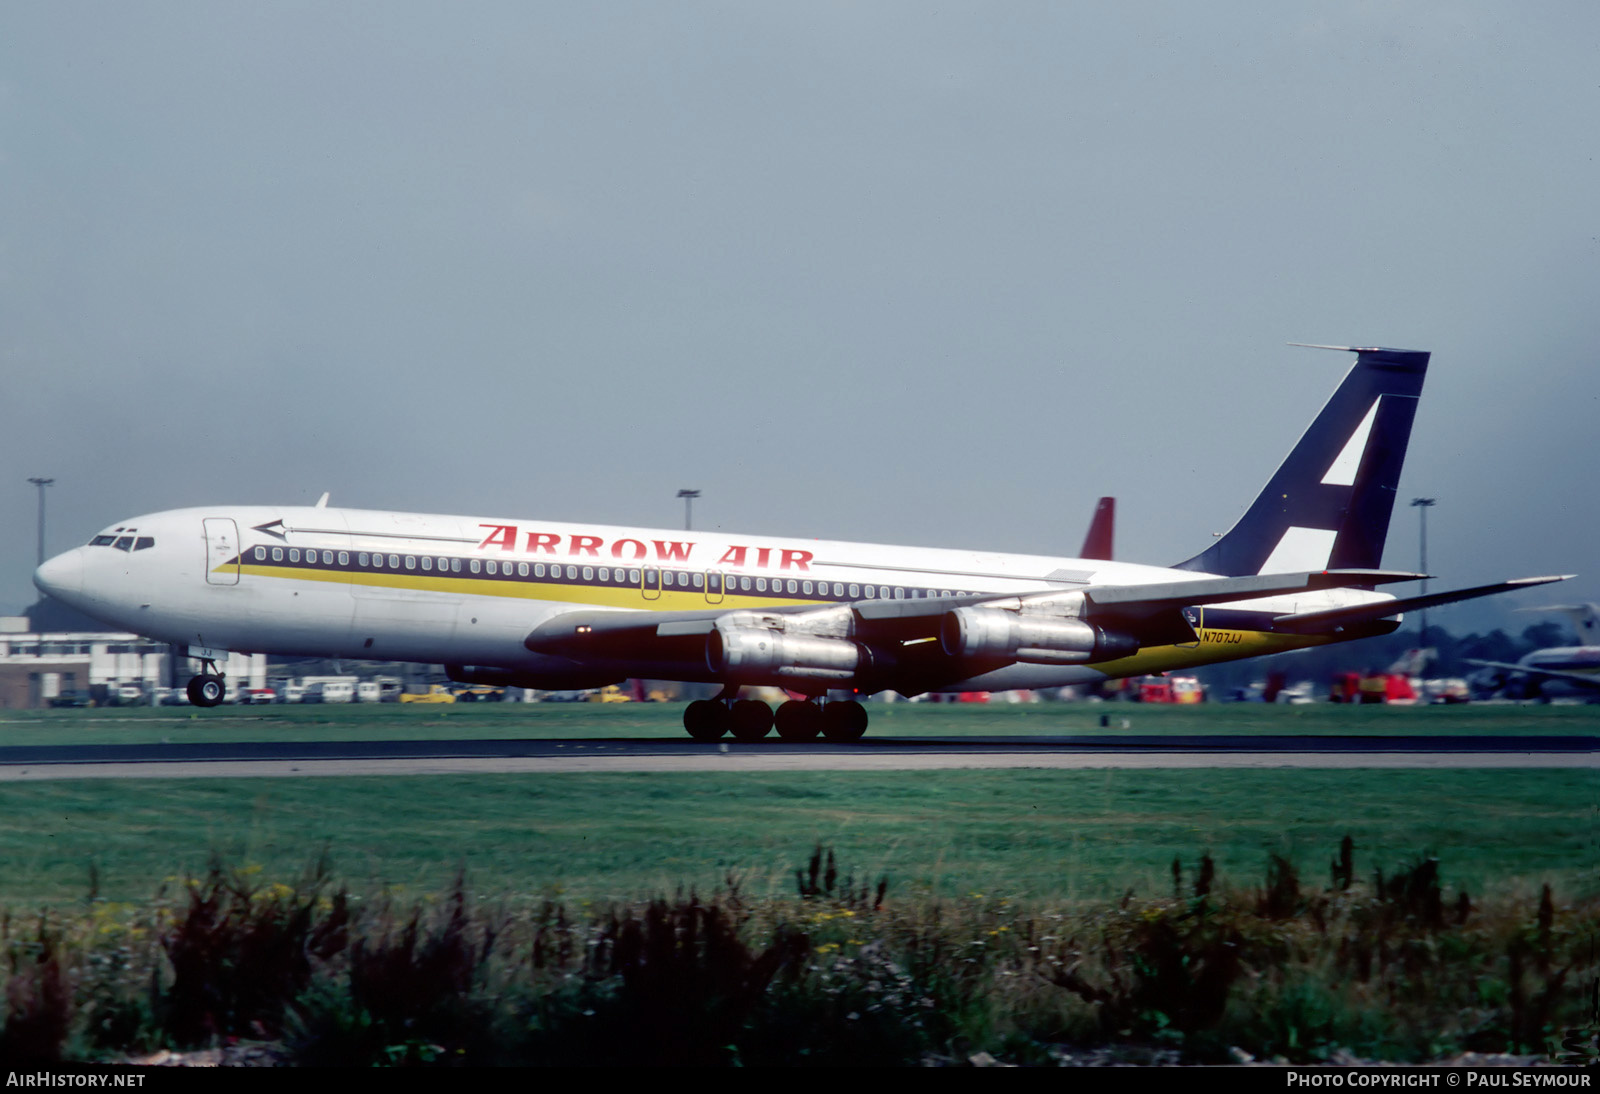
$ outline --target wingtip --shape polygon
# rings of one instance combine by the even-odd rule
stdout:
[[[1311,348],[1345,352],[1366,353],[1418,353],[1422,351],[1393,347],[1322,344],[1291,342],[1285,344],[1292,347]]]
[[[1332,576],[1346,578],[1353,584],[1399,583],[1412,581],[1433,580],[1436,575],[1415,572],[1367,569],[1330,569],[1321,572]]]

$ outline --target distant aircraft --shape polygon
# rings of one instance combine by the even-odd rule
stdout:
[[[1538,577],[1398,599],[1373,588],[1421,575],[1378,570],[1428,352],[1330,346],[1358,354],[1354,366],[1242,518],[1202,553],[1168,568],[1109,561],[521,520],[327,508],[213,506],[163,512],[122,521],[38,568],[34,581],[44,592],[122,628],[187,647],[204,667],[187,689],[197,706],[216,705],[225,693],[216,663],[228,650],[443,663],[453,680],[548,689],[596,688],[634,677],[720,684],[719,696],[687,705],[684,726],[696,739],[760,739],[775,726],[785,739],[854,740],[866,730],[867,713],[855,697],[891,689],[908,695],[1085,684],[1390,633],[1401,612],[1559,580]],[[745,686],[778,686],[805,697],[778,707],[737,696]]]
[[[1100,497],[1080,553],[1081,559],[1109,561],[1113,559],[1114,518],[1115,514],[1115,497]]]
[[[1519,608],[1517,612],[1560,612],[1568,616],[1581,643],[1585,645],[1600,645],[1600,606],[1593,603],[1554,605]]]
[[[1467,701],[1471,697],[1468,682],[1461,677],[1427,677],[1427,670],[1439,660],[1436,647],[1408,648],[1388,667],[1386,676],[1404,678],[1423,703],[1437,702],[1448,703]]]
[[[1516,663],[1469,659],[1468,663],[1495,670],[1488,683],[1494,688],[1516,698],[1547,698],[1579,696],[1600,702],[1600,606],[1587,603],[1578,605],[1556,605],[1519,609],[1519,611],[1558,611],[1568,614],[1583,645],[1568,647],[1548,647],[1529,652]]]

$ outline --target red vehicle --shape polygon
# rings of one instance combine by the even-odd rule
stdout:
[[[1153,675],[1139,678],[1137,692],[1133,697],[1137,701],[1150,703],[1193,704],[1204,701],[1204,689],[1196,677]]]
[[[1364,675],[1348,672],[1335,676],[1329,696],[1332,702],[1369,704],[1390,703],[1404,704],[1416,702],[1418,697],[1408,677],[1399,673],[1371,673]]]

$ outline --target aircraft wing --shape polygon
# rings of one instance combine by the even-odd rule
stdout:
[[[523,642],[533,652],[565,657],[580,661],[682,655],[689,641],[710,635],[721,620],[736,616],[744,623],[779,630],[791,627],[811,633],[868,640],[909,641],[936,636],[944,616],[954,609],[977,606],[1014,611],[1048,611],[1052,603],[1082,598],[1074,614],[1148,645],[1195,640],[1194,632],[1181,613],[1183,608],[1338,588],[1417,580],[1422,574],[1374,570],[1333,570],[1297,573],[1206,578],[1156,584],[1092,586],[1086,589],[1021,595],[981,595],[890,600],[860,600],[849,603],[752,608],[715,607],[675,612],[580,610],[563,613],[536,627]],[[1385,601],[1383,615],[1399,611]]]
[[[1275,630],[1301,634],[1335,634],[1347,627],[1393,616],[1405,612],[1566,580],[1575,575],[1559,575],[1515,579],[1500,583],[1363,605],[1275,617],[1272,623]]]
[[[1475,659],[1466,659],[1468,664],[1498,669],[1517,674],[1559,680],[1583,687],[1600,690],[1600,675],[1535,667],[1527,665]]]
[[[687,611],[658,612],[641,610],[580,610],[563,613],[548,620],[528,634],[523,645],[535,652],[576,658],[625,656],[630,653],[643,654],[643,649],[660,640],[703,638],[714,630],[718,621],[731,616],[758,617],[779,628],[787,619],[831,613],[841,615],[848,608],[860,619],[882,624],[874,629],[886,632],[894,630],[893,621],[904,617],[937,618],[949,609],[992,601],[992,595],[917,599],[913,601],[859,601],[854,603],[789,605],[754,608],[711,607]]]

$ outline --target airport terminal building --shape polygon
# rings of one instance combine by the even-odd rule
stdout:
[[[0,709],[38,709],[65,702],[123,703],[152,703],[163,689],[182,686],[197,669],[188,657],[174,653],[174,647],[133,634],[107,631],[103,625],[58,604],[40,602],[25,616],[0,616]],[[232,654],[225,668],[230,679],[251,688],[265,686],[267,667],[265,654]]]

